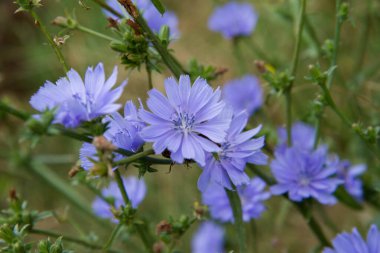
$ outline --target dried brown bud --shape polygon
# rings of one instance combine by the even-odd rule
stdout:
[[[127,10],[128,14],[130,14],[135,20],[138,17],[139,13],[137,9],[131,0],[118,0],[119,3]]]
[[[218,67],[220,68],[217,68],[215,72],[215,76],[220,76],[226,73],[227,71],[228,73],[228,68],[222,67]]]
[[[170,233],[172,230],[172,226],[168,221],[164,220],[162,220],[158,225],[157,223],[156,230],[156,234],[158,235],[162,233]]]
[[[62,37],[54,36],[53,40],[56,45],[58,46],[62,46],[70,36],[66,35]]]
[[[18,199],[16,190],[14,188],[9,191],[9,196],[10,200],[17,200]]]
[[[140,35],[142,34],[141,31],[140,26],[132,20],[130,18],[129,20],[128,18],[127,23],[134,31],[136,35]]]
[[[114,28],[118,29],[118,25],[119,25],[118,21],[110,17],[107,18],[108,22],[108,27],[113,28]]]
[[[75,165],[69,170],[68,175],[70,178],[74,177],[80,170],[80,168],[78,164]]]
[[[157,242],[153,245],[153,252],[156,253],[160,253],[164,252],[164,248],[165,246],[163,242],[161,241]]]
[[[260,60],[257,60],[254,62],[258,71],[262,74],[267,72],[266,64],[265,62]]]
[[[196,201],[194,204],[194,216],[199,220],[201,219],[206,215],[207,211],[207,207],[202,205],[198,202]]]
[[[103,136],[98,136],[94,138],[92,143],[95,147],[97,149],[104,152],[105,151],[113,151],[117,149],[118,148],[114,145]]]

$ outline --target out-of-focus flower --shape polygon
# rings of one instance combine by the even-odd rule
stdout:
[[[203,222],[200,227],[196,233],[193,237],[192,242],[192,253],[224,253],[224,229],[220,226],[212,222]]]
[[[262,106],[263,100],[263,91],[259,83],[259,80],[255,76],[247,75],[243,77],[238,79],[232,80],[225,84],[223,88],[223,96],[226,102],[231,105],[236,113],[238,113],[244,110],[250,115],[251,115],[258,109]]]
[[[277,150],[275,153],[275,158],[270,165],[272,173],[278,183],[270,188],[272,193],[276,195],[287,193],[290,199],[298,202],[308,198],[313,198],[323,204],[327,204],[331,205],[336,203],[336,198],[332,195],[336,189],[343,181],[335,177],[337,170],[335,167],[330,167],[326,166],[327,154],[326,148],[320,148],[315,151],[305,152],[300,151],[296,146],[282,150]]]
[[[333,156],[329,161],[329,166],[337,168],[337,177],[344,181],[344,186],[347,192],[351,195],[358,200],[362,200],[363,196],[363,185],[362,181],[359,177],[366,171],[366,164],[361,164],[353,165],[347,160],[339,160],[338,156]]]
[[[178,19],[174,12],[170,11],[167,11],[162,15],[151,2],[150,0],[133,0],[139,10],[142,14],[148,25],[155,33],[159,33],[160,29],[165,25],[169,27],[170,35],[170,39],[178,39],[180,34],[178,27]],[[108,5],[112,7],[113,9],[118,11],[125,16],[129,16],[123,6],[116,0],[107,0]],[[103,12],[109,17],[114,19],[118,19],[118,17],[106,10]]]
[[[270,193],[264,190],[266,186],[265,182],[258,178],[252,178],[247,185],[237,187],[238,194],[241,200],[243,215],[243,220],[248,223],[251,219],[255,219],[259,218],[266,208],[263,202],[270,197]],[[224,188],[222,186],[215,184],[211,184],[202,194],[202,199],[203,203],[209,206],[210,213],[213,218],[219,220],[223,222],[234,222],[233,212],[227,195]]]
[[[302,151],[311,151],[314,149],[314,145],[316,133],[316,131],[314,127],[308,124],[301,122],[297,122],[292,125],[291,133],[292,137],[291,139],[292,141],[292,147],[295,147]],[[285,128],[279,128],[278,131],[279,145],[278,143],[277,149],[283,149],[287,147],[287,132]]]
[[[89,67],[86,72],[84,82],[78,73],[72,69],[67,73],[67,78],[60,78],[55,85],[51,82],[47,81],[44,86],[40,88],[38,92],[31,97],[30,104],[37,110],[41,112],[48,109],[56,109],[56,114],[53,123],[58,123],[70,128],[79,126],[82,122],[91,120],[100,116],[116,112],[122,105],[114,103],[121,96],[123,89],[127,82],[126,80],[118,87],[112,90],[117,78],[117,68],[115,67],[110,77],[106,81],[103,64],[99,63],[95,68]]]
[[[186,75],[181,75],[179,82],[179,86],[174,78],[169,78],[165,80],[166,98],[162,93],[155,89],[150,90],[147,105],[152,112],[148,112],[142,107],[139,111],[140,118],[150,125],[141,130],[141,137],[148,142],[153,142],[153,148],[157,154],[162,153],[166,149],[171,152],[171,159],[178,163],[183,163],[185,159],[192,159],[202,165],[205,165],[205,152],[217,152],[222,149],[216,143],[223,143],[226,136],[226,130],[228,129],[231,119],[218,117],[225,107],[225,103],[221,99],[221,92],[219,88],[215,91],[210,87],[204,79],[199,78],[191,85],[190,77]]]
[[[117,147],[133,152],[137,152],[143,144],[144,142],[140,136],[140,131],[146,125],[139,119],[136,107],[132,101],[128,101],[125,105],[124,110],[124,118],[118,113],[116,112],[105,118],[104,122],[108,123],[108,128],[104,135],[108,141]],[[80,150],[80,158],[82,167],[86,170],[88,170],[93,167],[94,163],[88,159],[98,161],[96,154],[96,150],[94,146],[88,143],[84,143]],[[115,154],[117,160],[123,157],[119,154]]]
[[[205,166],[201,166],[203,171],[198,181],[198,188],[202,191],[204,191],[210,183],[215,183],[232,190],[232,184],[237,186],[249,183],[249,178],[245,172],[246,162],[261,165],[267,164],[267,156],[260,150],[264,145],[265,137],[253,138],[260,130],[261,126],[258,127],[245,132],[242,132],[248,121],[248,115],[244,112],[241,113],[233,117],[225,139],[221,142],[220,149],[216,154],[207,153],[206,158],[206,162]],[[225,109],[223,113],[218,116],[222,119],[227,119],[232,117],[233,113],[232,109]]]
[[[372,225],[367,235],[367,239],[366,242],[355,227],[351,233],[344,232],[340,234],[332,241],[333,247],[324,249],[323,253],[380,253],[380,232],[376,225]]]
[[[137,208],[144,198],[146,193],[146,187],[145,183],[143,179],[139,179],[136,177],[132,176],[127,178],[123,178],[123,183],[129,198],[131,202],[132,208]],[[99,217],[115,220],[112,211],[112,206],[100,197],[96,197],[92,205],[94,211]],[[114,202],[113,206],[117,209],[124,204],[123,198],[119,188],[116,182],[111,182],[110,185],[102,190],[102,195],[107,198],[113,198]]]
[[[230,39],[240,36],[249,36],[253,31],[256,25],[258,18],[258,16],[253,7],[250,3],[241,3],[232,1],[222,6],[217,7],[209,19],[208,24],[209,29],[213,31],[221,33],[225,38]]]

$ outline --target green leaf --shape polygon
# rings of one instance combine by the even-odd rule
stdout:
[[[164,5],[162,4],[160,0],[152,0],[152,2],[158,11],[163,15],[165,12],[166,11]]]

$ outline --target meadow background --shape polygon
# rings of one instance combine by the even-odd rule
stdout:
[[[337,74],[331,93],[341,109],[354,122],[363,122],[367,125],[380,125],[380,2],[375,0],[354,1],[349,1],[350,7],[349,20],[343,25],[340,43]],[[0,5],[0,97],[9,100],[14,106],[33,113],[28,100],[46,80],[55,81],[64,74],[52,50],[30,16],[25,13],[13,14],[17,7],[11,0],[1,0]],[[16,189],[20,197],[28,201],[30,209],[43,210],[55,210],[60,220],[51,218],[41,223],[37,227],[86,238],[90,237],[105,241],[111,230],[94,223],[92,219],[71,205],[54,190],[18,162],[28,143],[19,139],[24,127],[22,122],[10,116],[0,115],[0,210],[7,206],[6,200],[11,189]],[[110,34],[105,17],[99,8],[90,1],[83,1],[90,9],[84,9],[77,1],[50,0],[43,2],[43,7],[37,10],[52,34],[69,35],[69,39],[61,48],[68,64],[82,74],[88,66],[103,62],[109,74],[114,65],[119,65],[119,81],[128,77],[129,83],[120,101],[139,98],[145,99],[148,85],[145,72],[124,70],[117,53],[111,50],[106,41],[78,31],[65,31],[50,24],[55,17],[74,13],[81,24],[103,33]],[[216,87],[241,74],[233,54],[231,42],[208,30],[207,21],[215,5],[224,1],[180,0],[161,0],[169,9],[174,11],[179,18],[180,38],[171,44],[175,56],[185,65],[193,58],[204,64],[229,69],[224,75],[210,83]],[[247,43],[242,45],[244,61],[251,73],[260,76],[253,61],[263,58],[256,53],[260,50],[276,68],[281,70],[290,66],[294,44],[294,19],[300,1],[294,0],[251,1],[259,15],[258,25]],[[309,252],[317,243],[302,217],[288,202],[280,197],[272,197],[262,218],[247,225],[251,252],[281,252],[298,253]],[[177,218],[182,214],[191,215],[193,203],[200,200],[200,194],[196,186],[197,179],[201,171],[194,165],[188,167],[176,164],[170,171],[168,166],[160,166],[157,173],[147,173],[144,177],[148,186],[148,194],[138,210],[154,224],[171,216]],[[309,65],[318,62],[326,69],[328,62],[321,54],[320,48],[324,40],[333,38],[335,26],[335,0],[309,0],[306,12],[310,27],[305,29],[298,72],[293,91],[294,97],[293,105],[294,119],[307,119],[311,104],[320,88],[304,79]],[[322,120],[322,140],[330,145],[330,150],[343,158],[348,158],[354,163],[365,163],[369,168],[363,179],[380,189],[380,164],[367,147],[331,110],[327,109]],[[350,230],[354,225],[364,232],[371,222],[380,224],[380,212],[367,204],[362,212],[355,211],[341,204],[330,207],[318,206],[315,211],[316,218],[322,222],[326,234],[332,239],[339,231]],[[65,180],[69,181],[68,172],[78,159],[78,153],[81,143],[64,137],[44,137],[33,150],[31,158],[39,160]],[[268,134],[267,141],[269,148],[276,144],[276,128],[284,125],[285,119],[283,98],[273,92],[263,79],[266,101],[262,109],[253,116],[252,124],[262,123]],[[179,245],[183,252],[190,252],[191,237],[198,224],[196,223],[185,235]],[[76,182],[71,186],[90,203],[95,196]],[[153,85],[162,90],[163,79],[171,75],[167,70],[161,74],[153,73]],[[93,251],[65,242],[66,247],[82,252]],[[141,252],[127,244],[118,244],[126,252]],[[127,173],[137,175],[137,170],[131,167]],[[329,218],[335,225],[328,226]],[[269,172],[269,167],[263,166],[263,170]],[[43,238],[36,236],[30,240]],[[138,241],[131,243],[139,245]]]

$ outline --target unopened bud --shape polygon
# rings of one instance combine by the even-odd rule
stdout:
[[[158,224],[157,223],[156,230],[156,234],[158,235],[162,233],[170,233],[172,230],[172,226],[168,221],[164,220],[162,221]]]
[[[157,242],[153,245],[153,252],[156,253],[160,253],[164,252],[164,248],[165,246],[163,242],[161,241]]]
[[[117,149],[118,148],[114,145],[103,136],[96,136],[93,140],[92,144],[94,145],[96,149],[104,152],[107,151],[111,151],[111,152]]]
[[[63,27],[72,29],[76,28],[77,24],[77,22],[73,19],[60,16],[57,16],[52,22],[53,25],[55,25]]]

